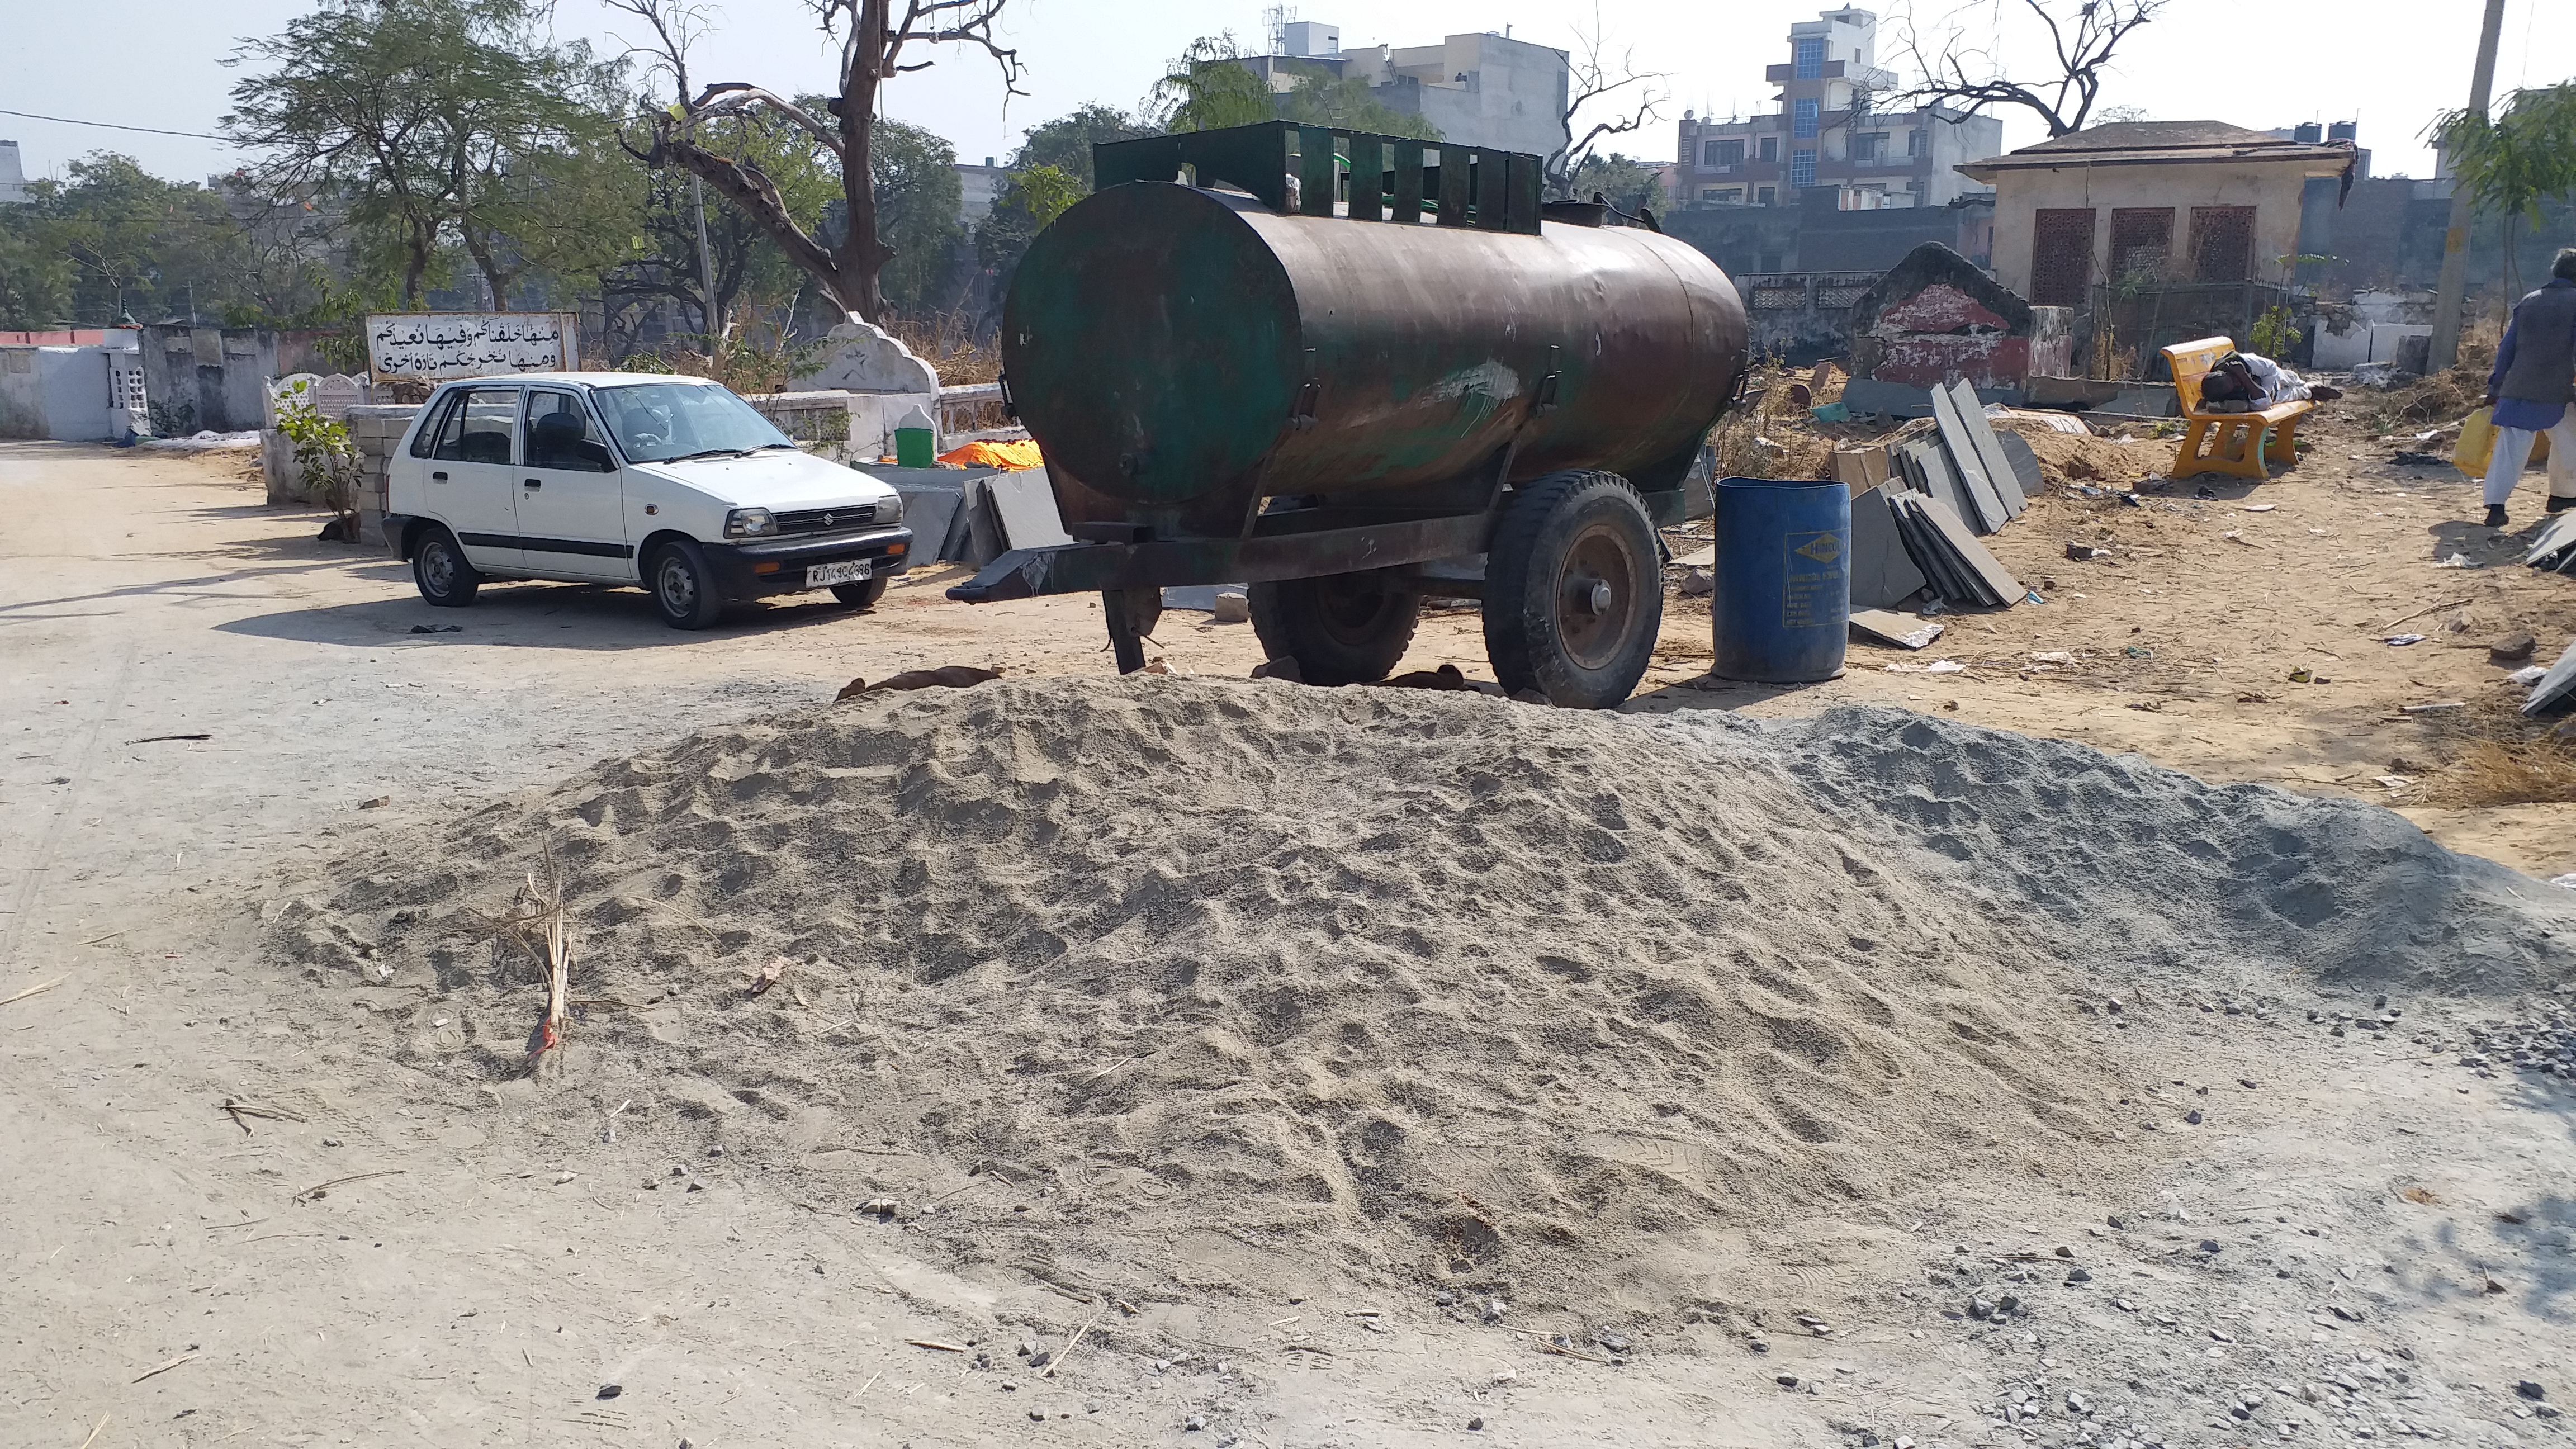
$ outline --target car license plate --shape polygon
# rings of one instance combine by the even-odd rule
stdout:
[[[809,567],[806,574],[806,588],[817,589],[839,584],[865,581],[872,576],[872,561],[865,559],[818,564]]]

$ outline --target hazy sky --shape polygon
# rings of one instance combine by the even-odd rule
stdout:
[[[2431,157],[2419,137],[2433,114],[2464,101],[2482,5],[2476,0],[2355,0],[2259,5],[2223,0],[2174,0],[2165,17],[2138,33],[2106,89],[2102,104],[2138,105],[2158,119],[2217,119],[2257,128],[2357,118],[2377,173],[2430,174]],[[944,47],[934,69],[898,79],[886,90],[889,113],[949,136],[963,161],[1006,155],[1027,126],[1093,101],[1132,108],[1192,37],[1221,30],[1251,39],[1266,33],[1260,0],[1012,0],[1007,38],[1027,62],[1026,96],[1005,99],[991,62],[976,52]],[[186,131],[214,132],[239,71],[219,64],[240,37],[277,31],[310,0],[130,0],[107,27],[85,6],[15,0],[0,61],[0,109]],[[1786,59],[1786,26],[1817,14],[1815,1],[1741,0],[1688,4],[1600,0],[1597,14],[1616,51],[1633,47],[1639,69],[1670,71],[1663,122],[1621,144],[1633,154],[1669,160],[1683,109],[1759,111],[1772,105],[1761,68]],[[1591,29],[1593,9],[1523,0],[1420,0],[1385,8],[1319,0],[1301,6],[1302,18],[1340,24],[1345,46],[1432,43],[1445,33],[1509,28],[1515,38],[1571,48],[1577,21]],[[692,64],[701,78],[757,81],[780,91],[827,89],[832,59],[801,0],[716,0],[716,26]],[[120,149],[163,175],[199,179],[245,160],[222,142],[103,130],[0,114],[0,138],[18,139],[31,180],[95,149]],[[2508,0],[2497,90],[2576,77],[2576,6],[2561,0]],[[1974,32],[2023,36],[2017,0],[1923,0],[1917,16],[1958,15]],[[556,29],[617,50],[620,23],[593,0],[559,0]],[[2005,110],[2008,146],[2039,140],[2041,131]],[[1880,5],[1883,38],[1905,6]]]

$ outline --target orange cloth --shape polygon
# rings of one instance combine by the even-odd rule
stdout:
[[[1035,469],[1044,466],[1040,446],[1033,440],[1012,441],[981,441],[973,442],[939,455],[938,462],[974,467],[996,467],[1013,470]]]

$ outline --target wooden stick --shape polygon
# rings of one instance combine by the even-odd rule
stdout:
[[[85,946],[98,944],[126,934],[123,929],[78,943]]]
[[[963,1354],[970,1351],[967,1346],[932,1340],[909,1339],[905,1341],[910,1345],[932,1350]]]
[[[2396,625],[2442,609],[2472,603],[2472,599],[2464,598],[2457,600],[2435,604],[2400,617],[2386,625],[2380,626],[2381,631],[2392,628]]]
[[[69,977],[59,976],[55,978],[21,990],[6,998],[0,998],[0,1006],[4,1006],[39,994],[53,988]]]
[[[302,1203],[314,1200],[324,1195],[328,1189],[349,1183],[394,1175],[403,1175],[407,1169],[392,1169],[364,1173],[333,1179],[306,1189],[294,1196],[293,1201]]]
[[[110,1415],[103,1413],[99,1422],[82,1442],[78,1449],[89,1449],[92,1444],[103,1430]]]
[[[1055,1355],[1042,1373],[1042,1377],[1056,1377],[1065,1359],[1079,1346],[1108,1310],[1108,1305],[1105,1301],[1091,1319],[1078,1329],[1062,1350]]]
[[[176,1368],[203,1355],[192,1352],[180,1356],[147,1371],[130,1382],[139,1383]]]

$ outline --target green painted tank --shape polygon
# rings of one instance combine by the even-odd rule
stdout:
[[[1396,510],[1453,506],[1451,485],[1505,469],[1512,482],[1573,468],[1615,471],[1648,492],[1675,487],[1748,366],[1746,314],[1731,282],[1702,252],[1647,229],[1546,222],[1523,232],[1284,213],[1246,194],[1152,180],[1111,186],[1074,205],[1038,236],[1018,268],[1007,300],[1001,346],[1010,399],[1047,456],[1068,519],[1157,523],[1163,535],[1238,535],[1267,497],[1321,495],[1337,505]]]

